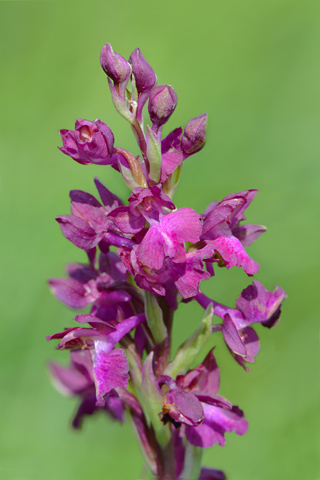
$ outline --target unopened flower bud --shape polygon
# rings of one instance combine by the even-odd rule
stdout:
[[[147,61],[146,61],[139,48],[136,48],[132,53],[129,58],[129,62],[132,66],[132,72],[135,78],[136,87],[139,94],[143,93],[148,92],[154,87],[157,81],[157,77],[154,71]]]
[[[159,85],[152,90],[150,94],[149,101],[148,109],[151,121],[155,125],[159,128],[161,126],[167,122],[174,111],[176,107],[177,103],[177,95],[174,89],[169,85]]]
[[[181,141],[181,147],[184,153],[188,155],[194,154],[201,150],[205,146],[206,134],[207,114],[205,113],[189,121],[185,128]]]
[[[100,55],[100,60],[101,66],[104,71],[115,83],[115,84],[119,84],[127,81],[131,73],[131,69],[130,65],[127,60],[123,58],[120,54],[114,52],[110,44],[108,43],[102,47]]]

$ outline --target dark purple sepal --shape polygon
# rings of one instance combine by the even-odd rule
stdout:
[[[250,285],[242,291],[236,302],[237,309],[241,311],[245,318],[244,324],[250,324],[255,322],[259,322],[270,328],[274,326],[279,321],[281,304],[287,295],[283,289],[277,286],[273,291],[266,290],[262,283],[256,280],[254,280],[252,285]]]
[[[89,225],[87,221],[82,218],[72,215],[62,215],[55,218],[60,225],[63,235],[70,241],[80,248],[87,251],[93,248],[101,241],[103,237],[103,233],[97,234],[95,230]]]
[[[66,267],[66,271],[69,276],[73,279],[76,280],[82,284],[85,284],[92,280],[96,279],[98,277],[98,273],[93,264],[69,263]]]
[[[72,190],[68,193],[72,203],[71,205],[71,209],[72,209],[72,204],[83,204],[84,206],[93,207],[100,209],[101,205],[97,199],[92,195],[86,192],[79,190]],[[74,215],[76,213],[71,210]]]
[[[222,331],[224,339],[227,345],[232,352],[237,355],[244,357],[247,355],[247,350],[241,339],[238,331],[229,314],[226,314],[224,318],[223,327]]]
[[[53,383],[59,391],[66,395],[79,397],[80,403],[71,425],[77,429],[81,428],[84,416],[92,415],[98,410],[96,406],[96,399],[95,388],[93,380],[92,365],[92,358],[89,350],[72,350],[70,353],[70,366],[66,367],[53,362],[49,364],[50,373]],[[106,402],[103,410],[118,421],[123,422],[124,418],[124,406],[115,390],[112,390],[105,398]]]
[[[227,477],[223,471],[205,467],[204,466],[201,470],[201,472],[198,480],[226,480]]]
[[[233,228],[232,229],[232,233],[235,237],[239,239],[239,240],[243,246],[247,246],[251,244],[256,240],[264,233],[268,230],[267,229],[266,227],[262,225],[247,224],[245,225],[239,225]]]
[[[260,344],[258,336],[253,328],[247,327],[238,330],[230,315],[226,314],[224,318],[222,330],[225,341],[231,353],[235,359],[246,371],[250,372],[250,370],[246,367],[244,362],[254,363],[255,357],[260,351]]]
[[[96,405],[96,396],[94,390],[83,396],[82,402],[80,404],[72,422],[73,428],[78,429],[82,427],[83,420],[85,416],[89,416],[101,409]],[[124,406],[120,399],[114,390],[105,396],[105,404],[102,409],[110,416],[121,423],[123,423],[125,410]]]
[[[88,388],[88,379],[86,375],[80,370],[76,368],[72,365],[67,367],[54,362],[49,362],[49,369],[52,380],[57,389],[62,393],[69,396],[74,395],[80,394]]]
[[[95,177],[94,180],[95,185],[99,193],[102,202],[104,206],[108,207],[107,212],[111,211],[115,208],[119,206],[123,205],[123,203],[121,199],[109,190],[101,183],[97,177]]]
[[[96,300],[97,295],[93,294],[94,293],[88,294],[89,293],[82,283],[72,278],[53,278],[48,281],[50,289],[58,299],[70,307],[76,309],[81,309],[90,303]]]
[[[127,274],[126,270],[119,257],[116,253],[110,251],[105,254],[101,252],[99,259],[99,271],[106,273],[115,284],[122,283],[127,280]]]
[[[259,353],[260,349],[260,343],[259,338],[257,334],[254,329],[250,327],[246,327],[240,331],[240,336],[244,345],[245,345],[247,352],[246,356],[244,357],[232,353],[235,359],[239,364],[245,371],[250,372],[250,370],[245,364],[245,362],[250,363],[255,363],[255,356]]]

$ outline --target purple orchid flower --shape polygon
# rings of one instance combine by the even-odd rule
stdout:
[[[102,165],[113,164],[116,160],[113,154],[114,137],[110,127],[98,119],[93,122],[81,119],[77,119],[75,125],[75,131],[63,129],[59,131],[63,142],[63,146],[58,148],[64,153],[72,158],[79,163],[84,164],[98,164]]]
[[[136,252],[138,261],[143,265],[152,269],[158,270],[162,267],[165,257],[169,257],[174,263],[183,263],[186,259],[186,252],[184,246],[184,242],[196,243],[200,237],[202,226],[200,219],[200,215],[196,213],[192,208],[184,207],[170,214],[162,216],[159,220],[159,222],[150,220],[151,224],[150,228],[137,248]]]
[[[151,189],[139,187],[134,188],[129,198],[129,205],[115,208],[109,215],[110,218],[119,230],[125,234],[135,234],[139,232],[144,228],[146,221],[150,222],[155,221],[159,222],[160,218],[164,214],[163,210],[164,208],[172,210],[176,208],[171,199],[157,186],[154,186],[150,188]]]
[[[119,249],[119,254],[128,271],[134,276],[135,281],[139,287],[158,295],[164,296],[171,308],[175,310],[177,307],[177,292],[185,299],[195,297],[199,292],[199,286],[201,281],[210,277],[210,273],[204,270],[203,261],[212,257],[213,252],[212,247],[209,245],[199,250],[194,250],[186,253],[185,262],[174,262],[168,257],[164,259],[162,267],[158,270],[153,270],[141,264],[138,259],[137,252],[138,246],[134,246],[132,250],[125,248]]]
[[[161,145],[162,160],[161,171],[161,183],[164,183],[168,178],[185,159],[201,150],[205,144],[206,136],[207,114],[203,114],[189,121],[184,130],[181,127],[176,129],[171,132],[162,140]]]
[[[248,231],[242,230],[238,223],[244,219],[243,212],[251,202],[253,198],[256,194],[258,190],[248,190],[237,194],[228,195],[220,203],[214,202],[209,206],[204,215],[203,224],[202,238],[207,244],[211,244],[214,248],[216,253],[221,260],[221,265],[225,265],[228,269],[234,266],[242,267],[245,272],[250,276],[259,271],[259,265],[249,257],[242,245],[247,245],[253,241],[266,230],[261,226],[249,226]],[[235,236],[238,235],[241,240]]]
[[[53,278],[48,281],[49,285],[56,297],[71,308],[81,309],[90,304],[93,304],[91,313],[103,320],[110,321],[117,318],[118,312],[124,317],[133,315],[134,311],[129,302],[133,300],[135,302],[137,294],[133,296],[128,292],[133,291],[133,287],[129,286],[127,274],[124,266],[119,257],[113,252],[109,252],[105,254],[101,253],[99,259],[99,270],[95,269],[93,265],[73,264],[68,265],[67,270],[70,278]]]
[[[96,405],[96,393],[92,370],[93,369],[92,356],[88,350],[72,350],[70,353],[70,366],[66,367],[53,362],[49,364],[50,373],[54,384],[60,392],[68,396],[75,396],[80,398],[80,404],[72,422],[72,426],[77,429],[81,427],[84,416],[91,415],[100,410]],[[104,398],[105,404],[102,410],[121,423],[124,421],[124,406],[115,390],[111,390]]]
[[[217,443],[224,447],[225,443],[224,433],[228,431],[233,431],[239,435],[246,433],[248,427],[248,423],[244,418],[243,413],[238,407],[234,406],[227,400],[217,394],[220,382],[220,374],[213,353],[212,349],[201,365],[183,375],[178,375],[176,382],[166,376],[160,377],[160,384],[166,384],[169,389],[164,395],[163,400],[163,408],[160,417],[165,423],[169,420],[177,427],[181,424],[185,424],[185,433],[188,441],[193,445],[198,447],[207,448],[212,446]]]
[[[214,307],[214,314],[223,320],[222,324],[213,326],[213,331],[222,331],[224,339],[231,353],[239,364],[247,371],[251,371],[246,367],[244,362],[253,363],[260,349],[260,345],[258,336],[255,331],[250,325],[254,323],[260,323],[264,326],[271,328],[277,324],[280,318],[281,309],[281,305],[286,296],[284,290],[277,286],[273,291],[267,291],[261,282],[254,280],[252,284],[242,291],[236,302],[237,309],[232,309],[210,299],[200,292],[195,298],[205,309],[211,302]]]
[[[105,401],[104,397],[113,389],[117,387],[127,387],[129,378],[128,371],[129,369],[127,357],[123,349],[113,347],[128,333],[146,320],[143,313],[128,318],[114,325],[105,323],[104,321],[93,315],[76,315],[75,320],[81,323],[89,323],[91,328],[76,327],[67,329],[59,333],[47,336],[47,340],[60,339],[57,349],[90,349],[93,362],[93,374],[96,391],[97,406],[101,407],[105,405]]]
[[[109,245],[122,246],[133,246],[134,242],[119,230],[114,224],[112,220],[108,218],[108,214],[114,209],[123,203],[117,196],[113,194],[100,183],[98,179],[95,179],[95,183],[100,195],[103,205],[92,195],[82,191],[76,190],[70,191],[71,203],[71,211],[72,215],[63,215],[56,218],[65,237],[80,248],[88,251],[99,245],[103,251],[108,251]]]

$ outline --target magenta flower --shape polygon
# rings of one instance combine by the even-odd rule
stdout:
[[[112,157],[113,153],[114,137],[112,131],[106,124],[99,120],[95,120],[95,122],[79,119],[77,119],[74,131],[64,129],[59,131],[63,142],[63,147],[58,147],[64,154],[68,155],[79,163],[84,164],[91,164],[89,163],[104,165],[111,164],[116,160]]]
[[[168,384],[169,389],[163,398],[163,406],[161,416],[162,421],[166,422],[170,416],[173,424],[177,427],[181,424],[186,425],[185,430],[186,437],[191,444],[198,447],[207,448],[212,446],[217,443],[224,447],[225,442],[224,433],[232,431],[240,435],[246,433],[248,427],[248,423],[244,418],[243,413],[239,408],[234,406],[227,400],[216,394],[219,388],[220,380],[219,371],[213,353],[212,349],[201,365],[195,369],[190,371],[185,375],[179,375],[175,382],[171,379],[167,377],[161,378],[159,382]]]
[[[190,156],[200,151],[205,145],[206,136],[207,114],[204,114],[189,121],[184,130],[181,127],[174,130],[162,140],[161,145],[162,158],[161,173],[161,184],[175,171],[177,167],[181,165],[183,161]]]
[[[146,221],[151,222],[155,221],[159,222],[160,216],[162,216],[164,208],[172,210],[175,206],[171,199],[157,186],[153,186],[150,189],[139,187],[134,188],[128,200],[130,205],[119,207],[110,212],[109,217],[118,228],[120,230],[125,234],[135,234],[139,232],[144,228]]]
[[[58,216],[56,219],[60,225],[62,232],[66,238],[80,248],[88,251],[100,244],[102,251],[108,251],[108,245],[115,245],[117,246],[128,245],[132,246],[134,243],[115,226],[112,220],[108,218],[108,214],[117,207],[122,204],[122,201],[103,186],[96,178],[95,183],[99,192],[103,205],[90,194],[76,190],[70,191],[71,205],[71,215]]]
[[[205,309],[211,302],[214,307],[214,314],[224,320],[222,324],[213,326],[213,331],[222,331],[224,339],[231,353],[239,364],[247,371],[251,371],[246,367],[244,362],[253,363],[260,349],[260,345],[258,336],[254,329],[249,326],[254,323],[260,323],[264,326],[271,328],[279,322],[282,301],[286,298],[286,293],[280,287],[276,287],[274,291],[267,291],[263,285],[255,279],[252,284],[243,290],[236,302],[237,309],[232,309],[210,299],[201,293],[197,295],[196,299]]]
[[[169,257],[174,263],[182,263],[186,261],[186,252],[184,246],[184,242],[196,243],[200,238],[202,224],[201,226],[200,215],[190,208],[184,207],[170,214],[162,216],[159,221],[152,221],[150,228],[139,245],[136,252],[138,261],[143,265],[152,269],[158,270],[162,267],[165,257]]]
[[[63,302],[69,306],[76,309],[80,309],[91,303],[98,301],[101,305],[110,306],[117,305],[118,303],[127,302],[131,299],[130,295],[124,291],[127,280],[127,276],[126,271],[119,257],[114,252],[109,252],[105,254],[101,253],[99,259],[99,270],[96,270],[92,265],[72,264],[68,265],[67,270],[70,278],[54,278],[49,280],[49,284],[54,294]]]
[[[96,395],[94,381],[92,374],[92,366],[93,368],[91,353],[87,350],[72,350],[70,357],[70,367],[65,367],[53,362],[49,363],[50,372],[55,386],[64,394],[68,396],[75,396],[80,398],[80,404],[72,422],[72,426],[77,429],[81,427],[84,416],[92,415],[100,409],[96,405]],[[115,390],[111,390],[105,397],[105,405],[101,408],[112,417],[122,423],[124,420],[124,406]]]
[[[117,387],[127,387],[129,378],[128,371],[129,369],[127,357],[123,349],[114,348],[117,343],[128,333],[135,328],[141,323],[145,321],[145,314],[140,314],[128,318],[113,326],[92,315],[79,315],[75,317],[75,320],[81,323],[88,322],[92,328],[75,327],[53,335],[47,336],[47,340],[60,339],[57,349],[89,349],[92,355],[93,365],[92,369],[96,392],[97,407],[101,407],[105,405],[105,401],[104,396]]]
[[[238,223],[244,219],[243,212],[251,202],[253,197],[257,194],[257,190],[249,190],[237,194],[233,194],[226,197],[219,203],[213,202],[208,208],[205,213],[203,223],[202,239],[208,244],[213,246],[218,257],[227,268],[235,266],[242,267],[245,272],[250,276],[259,271],[259,265],[248,256],[243,246],[253,242],[259,235],[265,231],[265,228],[260,226],[249,226],[248,231],[242,230]],[[238,235],[241,240],[235,236]]]

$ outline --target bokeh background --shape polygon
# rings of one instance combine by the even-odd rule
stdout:
[[[244,410],[251,426],[245,437],[227,434],[227,445],[206,450],[204,458],[207,465],[226,470],[229,480],[319,480],[319,474],[319,262],[319,189],[320,185],[319,112],[319,59],[320,1],[268,0],[130,1],[114,2],[0,2],[1,109],[1,203],[1,390],[0,477],[6,480],[140,479],[143,461],[130,424],[120,426],[100,415],[86,421],[80,434],[70,429],[70,419],[75,408],[74,399],[64,398],[52,388],[45,367],[52,357],[66,363],[67,357],[45,341],[45,336],[72,325],[73,313],[54,299],[46,285],[47,277],[63,275],[65,262],[85,260],[83,252],[64,239],[54,217],[69,212],[68,190],[81,189],[95,194],[93,180],[95,175],[124,200],[129,194],[119,175],[108,167],[81,166],[58,151],[60,128],[73,129],[75,118],[102,119],[113,129],[117,145],[138,153],[130,127],[117,115],[111,103],[106,78],[99,64],[99,50],[106,41],[127,58],[138,45],[158,75],[159,83],[170,83],[176,90],[180,102],[165,131],[186,124],[188,120],[204,112],[209,112],[208,139],[205,149],[185,162],[182,180],[175,198],[177,207],[188,206],[202,213],[209,202],[243,189],[258,187],[260,191],[247,213],[249,223],[264,223],[269,229],[248,251],[260,264],[261,272],[256,276],[269,290],[280,284],[288,293],[280,324],[272,331],[256,326],[263,347],[250,374],[245,373],[229,356],[220,338],[213,339],[222,376],[221,393]],[[222,270],[202,288],[209,295],[232,306],[242,289],[251,282],[240,269]],[[176,316],[174,333],[176,347],[198,325],[202,311],[194,304],[183,305]]]

